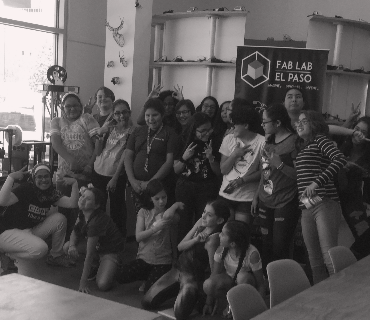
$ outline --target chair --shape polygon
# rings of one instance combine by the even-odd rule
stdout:
[[[270,290],[270,308],[271,308],[280,303],[297,294],[311,286],[309,281],[303,269],[300,264],[293,260],[287,259],[283,259],[281,260],[277,260],[272,262],[267,265],[267,273],[269,282]]]
[[[354,263],[358,261],[357,260],[356,258],[349,248],[342,246],[337,246],[328,250],[328,253],[334,268],[334,273],[337,273]]]
[[[227,299],[231,309],[234,320],[248,320],[254,317],[267,310],[267,307],[262,297],[259,293],[254,287],[249,284],[241,284],[234,287],[227,292]]]

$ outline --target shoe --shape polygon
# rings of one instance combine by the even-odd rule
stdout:
[[[46,263],[52,266],[57,266],[64,267],[68,268],[76,266],[76,262],[69,258],[69,256],[65,255],[63,255],[56,257],[49,255],[46,260]]]
[[[87,279],[88,281],[92,281],[96,279],[99,267],[99,265],[95,266],[94,264],[92,267],[91,265],[90,273]]]

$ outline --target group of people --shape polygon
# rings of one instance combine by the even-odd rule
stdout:
[[[10,173],[0,192],[0,206],[7,207],[0,219],[0,254],[3,273],[15,271],[14,259],[37,259],[48,253],[48,247],[44,240],[51,235],[52,247],[46,263],[67,267],[76,265],[81,239],[87,238],[86,253],[79,291],[89,293],[88,279],[96,278],[99,289],[108,291],[117,280],[121,284],[142,280],[143,307],[149,309],[157,308],[168,299],[176,297],[174,308],[176,319],[186,319],[196,307],[205,314],[215,312],[219,301],[233,285],[244,283],[253,284],[263,296],[266,291],[265,283],[266,267],[269,262],[290,257],[290,248],[299,219],[315,284],[334,273],[328,250],[337,245],[340,220],[343,214],[355,238],[352,249],[358,258],[370,253],[370,230],[367,218],[369,188],[368,184],[370,117],[359,118],[355,109],[343,127],[328,126],[321,115],[305,106],[304,92],[296,88],[287,90],[284,101],[268,106],[260,113],[244,99],[236,98],[221,104],[212,96],[205,97],[196,109],[191,100],[184,99],[181,88],[177,85],[173,90],[161,91],[162,86],[156,86],[149,95],[137,120],[138,126],[133,125],[130,106],[125,100],[117,99],[111,89],[100,87],[94,97],[100,111],[94,115],[89,114],[94,103],[83,106],[77,93],[66,93],[61,100],[62,115],[51,121],[51,143],[59,156],[56,180],[53,185],[50,166],[42,163],[35,166],[30,174],[22,170]],[[131,194],[137,216],[135,236],[139,246],[136,260],[127,263],[123,252],[127,230],[126,185],[131,186]],[[262,246],[251,244],[251,224],[259,226]],[[328,137],[333,134],[341,136],[335,143]]]

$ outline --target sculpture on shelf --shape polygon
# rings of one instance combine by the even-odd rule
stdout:
[[[107,66],[108,68],[113,67],[114,67],[114,61],[108,61]]]
[[[47,71],[47,77],[50,82],[55,85],[63,85],[67,78],[67,73],[65,69],[61,66],[57,65],[52,65],[54,66],[49,67]]]
[[[106,25],[111,32],[112,30],[113,37],[117,44],[121,47],[123,47],[125,43],[124,35],[117,32],[122,29],[124,22],[123,18],[121,18],[121,22],[120,25],[116,28],[111,27],[107,20],[105,25]]]
[[[128,62],[124,56],[124,52],[125,51],[121,50],[119,52],[120,63],[125,67],[129,66],[128,65]]]
[[[121,82],[119,77],[113,77],[111,80],[111,82],[114,84],[112,85],[120,84],[120,82]]]

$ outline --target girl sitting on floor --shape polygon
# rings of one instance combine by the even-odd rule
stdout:
[[[162,183],[158,180],[154,179],[148,183],[147,190],[151,199],[152,208],[144,208],[140,209],[137,217],[136,230],[136,240],[139,244],[138,254],[136,259],[128,264],[124,265],[120,270],[117,279],[119,283],[128,283],[139,280],[145,281],[144,292],[147,292],[150,287],[163,275],[171,269],[174,256],[176,252],[172,246],[176,241],[172,234],[172,230],[176,230],[176,226],[178,219],[177,210],[182,210],[184,205],[180,201],[173,204],[170,208],[166,210],[167,198],[167,194]]]
[[[100,257],[100,263],[96,278],[98,288],[103,291],[109,290],[112,286],[114,282],[115,274],[118,268],[119,254],[124,248],[124,238],[113,221],[101,208],[105,203],[105,194],[97,188],[87,188],[83,191],[78,203],[80,211],[79,215],[69,241],[64,246],[64,251],[74,259],[78,259],[78,252],[76,248],[77,244],[83,237],[87,237],[87,244],[85,261],[78,291],[85,293],[91,293],[87,281],[91,270],[93,259],[97,252]]]
[[[220,234],[220,246],[217,250],[214,256],[214,265],[211,277],[204,282],[203,288],[207,296],[206,304],[203,309],[203,314],[212,313],[212,315],[216,312],[219,298],[226,298],[227,291],[236,285],[246,283],[253,285],[260,293],[263,297],[265,291],[263,274],[262,269],[262,264],[258,250],[254,246],[250,244],[250,231],[248,225],[242,221],[227,221]],[[223,314],[228,316],[229,310]]]

